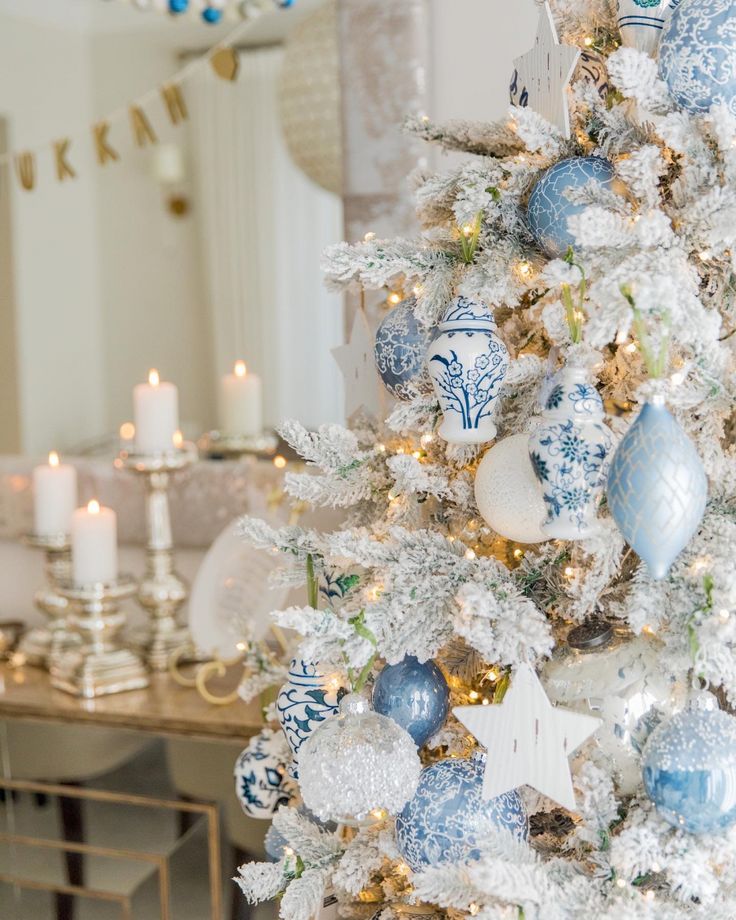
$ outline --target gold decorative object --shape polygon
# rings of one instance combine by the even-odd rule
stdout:
[[[187,647],[190,656],[195,654],[187,628],[177,622],[177,615],[188,596],[188,585],[174,570],[174,550],[171,529],[168,493],[171,475],[193,464],[198,458],[196,446],[184,443],[181,448],[157,455],[139,455],[122,452],[118,460],[120,466],[142,476],[145,481],[147,537],[145,574],[139,585],[137,596],[138,601],[150,617],[150,625],[142,636],[133,641],[141,650],[150,668],[155,671],[167,671],[171,654]]]
[[[70,164],[67,159],[68,150],[71,142],[69,138],[64,138],[54,142],[53,143],[54,158],[57,177],[58,181],[62,182],[67,178],[76,178],[76,172]]]
[[[170,119],[173,125],[178,125],[180,122],[188,119],[188,112],[185,100],[178,84],[170,83],[172,84],[164,84],[161,88],[161,95],[167,110]]]
[[[81,636],[80,649],[71,650],[54,657],[49,666],[52,686],[68,693],[88,699],[130,690],[148,687],[148,675],[140,658],[130,649],[121,647],[118,637],[126,621],[126,614],[118,609],[120,601],[136,594],[136,581],[129,576],[120,576],[117,581],[78,587],[69,583],[59,585],[59,591],[70,603],[69,619]]]
[[[45,551],[46,585],[37,591],[34,597],[35,606],[48,618],[48,626],[31,629],[23,635],[18,649],[29,663],[49,668],[50,659],[80,646],[80,637],[69,621],[69,599],[61,593],[59,586],[71,579],[71,549],[68,535],[62,534],[48,536],[29,534],[23,537],[23,543]]]
[[[28,190],[33,190],[35,183],[35,155],[29,151],[16,154],[15,161],[16,171],[20,183],[23,189]]]
[[[340,196],[343,190],[342,161],[342,139],[337,12],[337,0],[328,0],[293,29],[286,40],[284,57],[278,83],[278,102],[281,123],[286,144],[293,161],[307,176],[323,188]]]
[[[148,144],[156,144],[158,140],[157,136],[146,114],[140,105],[134,104],[129,107],[130,120],[136,146],[144,147]]]
[[[119,154],[108,142],[107,137],[110,127],[109,123],[103,120],[94,124],[92,128],[94,142],[99,165],[104,165],[110,161],[115,161],[119,160]]]
[[[226,80],[233,81],[237,78],[239,67],[238,54],[230,47],[222,47],[213,53],[210,57],[210,63],[215,74],[222,79]]]

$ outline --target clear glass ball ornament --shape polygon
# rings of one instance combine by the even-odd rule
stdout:
[[[372,711],[366,698],[355,692],[343,697],[338,715],[322,723],[303,744],[300,753],[300,771],[299,782],[304,803],[318,818],[353,826],[368,824],[389,814],[396,814],[413,796],[418,782],[421,766],[416,746],[408,733],[391,719]]]

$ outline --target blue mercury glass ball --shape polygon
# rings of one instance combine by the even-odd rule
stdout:
[[[428,395],[432,393],[432,384],[426,367],[425,356],[430,342],[436,337],[438,330],[423,326],[417,321],[414,311],[416,304],[415,298],[410,297],[391,309],[380,323],[376,332],[374,355],[377,371],[387,389],[398,400],[409,400],[418,393]]]
[[[583,211],[585,206],[571,202],[565,195],[566,190],[582,188],[592,181],[609,189],[613,184],[614,168],[608,160],[599,157],[587,156],[569,158],[561,161],[546,170],[533,189],[527,207],[527,218],[529,227],[536,241],[550,257],[562,257],[569,247],[575,244],[575,240],[568,227],[568,218]]]
[[[692,113],[706,113],[715,102],[726,106],[732,115],[736,114],[736,0],[683,0],[672,13],[663,33],[659,53],[659,74],[668,86],[671,95],[680,106]]]
[[[204,21],[210,24],[217,24],[222,18],[222,10],[212,7],[206,7],[202,12],[201,16]]]
[[[175,14],[179,14],[185,12],[188,8],[189,4],[189,0],[169,0],[168,6],[171,13]]]
[[[661,816],[673,826],[695,834],[715,833],[736,823],[736,718],[721,710],[704,711],[688,709],[674,716],[653,731],[643,751],[643,779],[647,793]]]
[[[485,755],[476,755],[471,759],[449,759],[437,762],[423,769],[414,796],[396,818],[396,834],[399,851],[412,870],[417,871],[444,863],[458,863],[480,858],[480,851],[476,843],[488,835],[489,828],[505,829],[521,840],[528,837],[528,818],[522,801],[517,791],[511,791],[486,801],[482,793]]]
[[[373,691],[373,706],[375,711],[390,718],[407,731],[418,747],[422,747],[425,743],[444,723],[449,708],[449,689],[443,673],[433,661],[420,663],[415,656],[407,655],[401,663],[384,667],[376,680]]]

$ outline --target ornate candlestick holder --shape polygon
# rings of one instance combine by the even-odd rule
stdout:
[[[22,537],[23,543],[45,551],[46,585],[37,591],[34,597],[35,606],[49,619],[46,627],[34,627],[24,634],[20,641],[18,649],[30,664],[48,667],[52,658],[69,650],[80,647],[81,639],[68,620],[69,600],[58,590],[61,583],[69,582],[71,575],[71,549],[68,534],[45,535],[27,534]]]
[[[133,651],[120,645],[117,638],[126,621],[125,613],[119,610],[120,601],[136,594],[137,583],[131,576],[120,576],[115,582],[76,586],[69,582],[59,584],[58,591],[70,604],[69,619],[79,634],[81,642],[78,649],[65,652],[53,658],[50,663],[51,682],[53,686],[66,692],[89,699],[148,686],[149,678],[143,662]]]
[[[238,459],[243,456],[250,455],[265,457],[272,457],[276,452],[279,440],[276,434],[270,431],[265,431],[256,436],[235,436],[227,435],[215,430],[202,435],[198,442],[200,452],[209,459]]]
[[[144,477],[146,498],[147,552],[146,570],[138,589],[137,600],[151,618],[150,626],[143,635],[132,640],[140,648],[150,668],[155,671],[166,671],[171,654],[185,648],[194,651],[187,628],[178,623],[177,615],[189,594],[187,583],[175,572],[168,494],[171,474],[188,467],[198,459],[196,446],[186,443],[172,451],[155,455],[145,455],[123,452],[119,456],[118,465]]]

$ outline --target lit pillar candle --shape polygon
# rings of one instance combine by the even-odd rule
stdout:
[[[85,507],[79,508],[73,512],[71,528],[72,562],[72,576],[76,586],[115,581],[118,575],[117,544],[117,515],[111,508],[101,507],[97,500],[93,500]]]
[[[176,386],[169,382],[160,381],[158,372],[154,369],[149,372],[148,383],[137,384],[134,389],[134,410],[135,444],[136,452],[143,454],[156,454],[171,451],[173,447],[174,437],[179,428],[178,409],[178,391]]]
[[[34,512],[34,534],[41,536],[49,536],[69,533],[73,513],[77,505],[77,470],[69,464],[60,464],[57,452],[53,450],[49,455],[48,464],[38,465],[33,472]]]
[[[262,394],[261,379],[256,374],[247,372],[245,362],[240,360],[235,362],[233,373],[221,377],[219,412],[220,416],[219,426],[222,433],[231,436],[255,437],[262,433]]]

